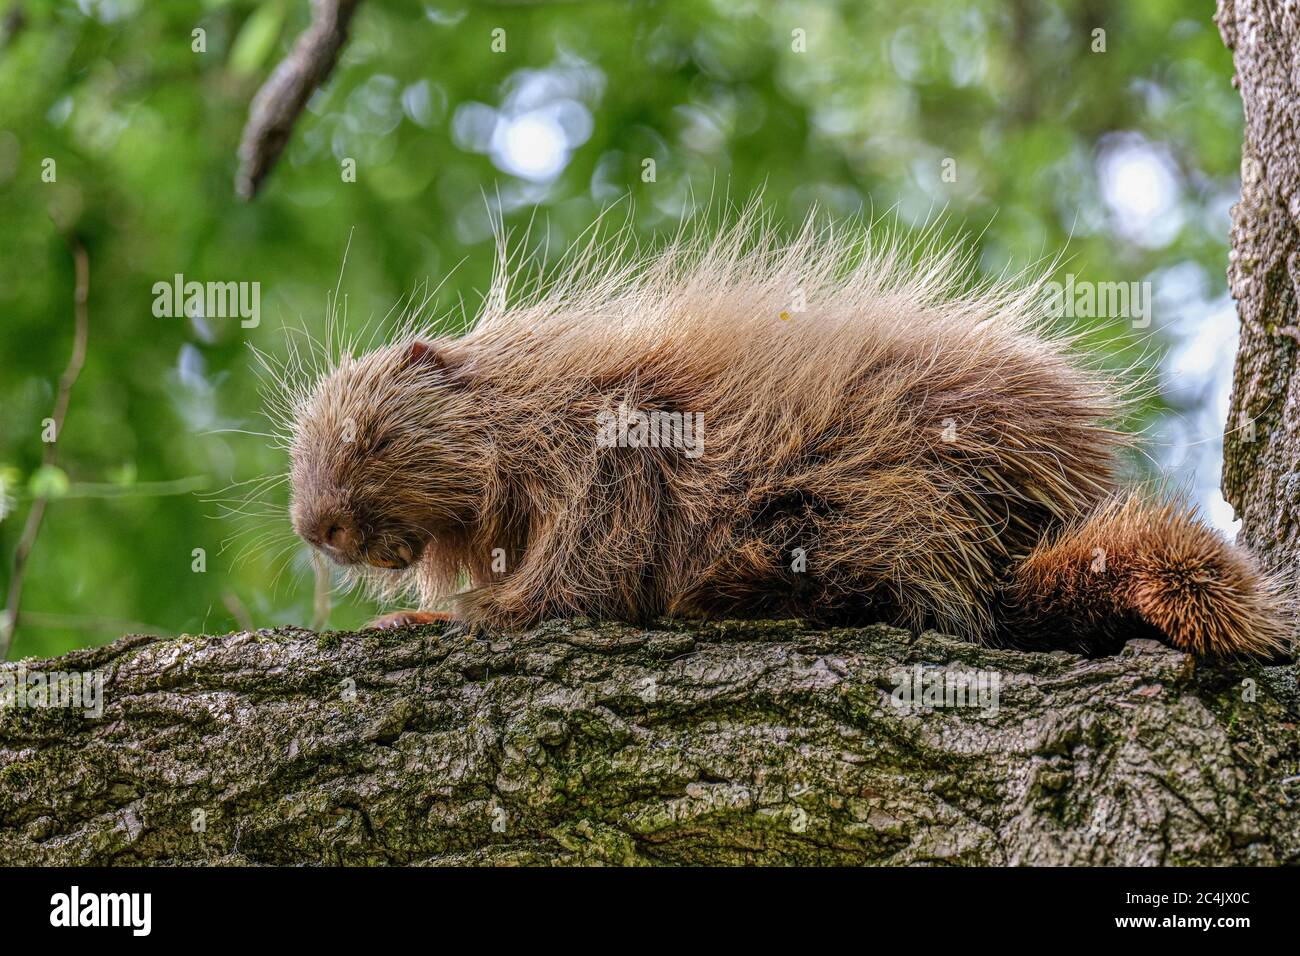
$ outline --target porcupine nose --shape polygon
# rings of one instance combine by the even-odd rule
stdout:
[[[342,555],[349,555],[355,552],[359,541],[355,525],[343,515],[331,515],[322,519],[319,525],[318,540],[322,545]]]

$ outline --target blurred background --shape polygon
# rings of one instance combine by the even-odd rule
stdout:
[[[919,0],[462,3],[362,0],[336,71],[310,102],[262,193],[249,204],[234,197],[236,152],[250,99],[311,17],[307,0],[148,2],[144,0],[0,0],[0,596],[9,589],[12,558],[34,497],[50,502],[23,578],[22,612],[9,657],[55,654],[136,631],[180,633],[311,622],[321,608],[310,556],[286,537],[288,519],[260,513],[283,499],[282,485],[242,518],[220,504],[284,470],[286,456],[269,442],[251,347],[283,356],[287,325],[320,330],[351,237],[342,286],[350,325],[378,322],[421,283],[442,284],[431,306],[435,313],[480,302],[493,266],[492,213],[561,249],[610,204],[631,197],[637,230],[649,239],[675,228],[693,196],[746,199],[758,190],[779,222],[795,225],[814,204],[837,216],[864,215],[907,232],[940,218],[939,233],[970,248],[982,273],[1018,272],[1054,260],[1059,280],[1152,283],[1151,326],[1137,329],[1127,317],[1061,318],[1112,366],[1147,368],[1157,386],[1128,423],[1146,439],[1132,471],[1189,489],[1215,523],[1231,529],[1233,515],[1216,490],[1237,323],[1225,287],[1229,206],[1237,196],[1242,114],[1209,0]],[[155,317],[153,285],[181,273],[187,280],[260,282],[261,324],[245,329],[236,317]],[[87,252],[90,274],[88,353],[58,443],[58,466],[42,468],[42,430],[74,342],[74,257],[56,221],[76,231]],[[335,594],[328,626],[357,626],[375,611],[360,594]]]

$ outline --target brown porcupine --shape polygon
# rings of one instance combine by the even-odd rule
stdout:
[[[874,248],[859,229],[842,236],[809,224],[789,243],[749,218],[703,237],[681,236],[635,266],[616,266],[624,251],[596,243],[567,261],[555,277],[518,301],[508,301],[504,265],[473,329],[457,339],[417,332],[410,324],[390,343],[362,355],[345,352],[288,398],[282,415],[291,432],[292,518],[296,533],[391,596],[410,590],[423,610],[388,615],[384,624],[433,619],[440,604],[468,622],[509,629],[564,615],[642,621],[658,617],[794,616],[821,623],[884,621],[915,628],[932,627],[974,639],[1112,651],[1129,636],[1154,636],[1196,653],[1274,654],[1285,647],[1291,614],[1282,589],[1244,553],[1201,524],[1184,503],[1123,494],[1116,488],[1115,455],[1127,439],[1110,425],[1121,403],[1112,381],[1079,361],[1070,343],[1045,329],[1040,288],[1031,282],[964,287],[967,264],[952,251],[929,249],[914,263],[893,242]],[[664,428],[657,443],[644,422],[670,426],[703,421],[703,430]]]

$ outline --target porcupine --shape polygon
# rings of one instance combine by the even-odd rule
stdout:
[[[391,594],[413,592],[421,609],[385,615],[380,627],[448,618],[504,630],[572,616],[642,622],[657,618],[793,617],[826,625],[880,621],[1019,646],[1113,652],[1129,637],[1154,637],[1193,653],[1273,655],[1285,648],[1292,616],[1285,589],[1250,556],[1206,526],[1180,496],[1121,490],[1115,462],[1129,439],[1113,426],[1124,392],[1046,322],[1040,282],[969,283],[962,255],[932,246],[913,258],[895,241],[872,246],[864,229],[833,231],[809,224],[788,242],[748,219],[705,235],[683,235],[629,266],[608,247],[590,247],[530,294],[510,302],[501,268],[476,324],[459,338],[417,332],[410,323],[387,344],[362,354],[345,353],[289,399],[293,528],[307,542]],[[698,443],[646,441],[645,422],[699,422]],[[611,420],[634,426],[614,442],[600,437]]]

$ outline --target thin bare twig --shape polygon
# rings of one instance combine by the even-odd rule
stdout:
[[[74,258],[75,278],[74,304],[75,326],[73,350],[68,364],[60,378],[53,417],[53,441],[46,444],[43,456],[43,468],[54,466],[73,387],[84,364],[88,337],[89,262],[86,250],[74,233],[68,232],[66,236]],[[49,496],[41,493],[33,502],[14,556],[13,569],[4,612],[0,622],[0,661],[7,658],[18,622],[25,568],[41,526]]]
[[[190,477],[168,481],[142,482],[126,485],[107,483],[79,482],[71,482],[59,496],[67,501],[71,499],[144,498],[189,494],[208,487],[208,476],[190,476]],[[16,492],[14,500],[21,500],[23,495]]]
[[[327,79],[347,38],[349,23],[360,0],[313,0],[313,16],[311,24],[298,39],[289,55],[281,61],[254,97],[238,151],[239,167],[236,176],[236,192],[243,200],[252,200],[285,148],[294,125],[313,92]]]

